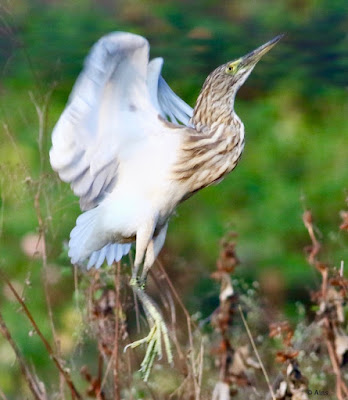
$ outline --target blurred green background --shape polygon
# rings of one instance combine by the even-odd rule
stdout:
[[[20,291],[46,334],[50,331],[42,287],[41,270],[42,262],[33,256],[37,244],[38,220],[34,205],[35,194],[40,190],[40,209],[45,225],[53,307],[57,329],[67,352],[72,348],[72,336],[76,329],[73,299],[73,278],[64,245],[79,213],[78,202],[67,185],[60,183],[48,165],[51,131],[63,108],[86,55],[93,43],[105,33],[117,30],[129,31],[146,36],[151,44],[151,57],[162,56],[165,60],[163,75],[172,88],[192,106],[207,75],[218,65],[243,55],[282,32],[287,36],[259,63],[237,96],[236,109],[246,128],[246,147],[239,167],[219,185],[208,188],[181,205],[171,222],[162,258],[173,280],[177,280],[191,312],[202,311],[205,317],[213,310],[218,292],[209,278],[219,252],[219,240],[230,231],[238,232],[237,251],[242,263],[237,274],[247,280],[259,279],[266,296],[273,283],[284,298],[283,308],[291,317],[295,300],[309,302],[308,290],[315,281],[315,274],[307,265],[303,249],[309,242],[301,217],[305,208],[312,208],[324,244],[324,259],[336,265],[348,257],[347,236],[339,231],[339,211],[345,208],[347,195],[348,105],[347,97],[348,79],[348,4],[346,0],[283,0],[235,1],[141,0],[119,1],[103,0],[47,1],[2,0],[0,10],[0,264]],[[41,374],[49,376],[51,366],[39,340],[29,335],[30,329],[5,286],[0,285],[1,311],[23,353]],[[0,387],[6,393],[16,393],[18,370],[7,344],[0,337]],[[35,102],[40,108],[47,104],[40,131]]]

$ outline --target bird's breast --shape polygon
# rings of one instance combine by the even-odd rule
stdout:
[[[182,146],[181,151],[181,156],[174,169],[174,178],[183,185],[186,185],[188,193],[192,193],[214,183],[221,180],[224,176],[235,168],[238,163],[244,148],[244,126],[238,117],[237,117],[232,126],[220,125],[216,126],[207,133],[188,136]]]

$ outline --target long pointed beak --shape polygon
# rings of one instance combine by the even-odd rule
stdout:
[[[261,58],[264,55],[276,45],[284,36],[284,34],[282,34],[277,36],[263,45],[254,50],[246,55],[240,59],[240,62],[239,67],[249,67],[255,66],[255,65]]]

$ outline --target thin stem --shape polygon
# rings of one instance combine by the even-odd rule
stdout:
[[[45,158],[44,149],[44,138],[47,112],[50,98],[53,88],[43,97],[43,106],[41,107],[36,100],[33,94],[29,91],[29,95],[36,110],[39,124],[38,141],[40,164],[40,175],[34,199],[34,207],[35,209],[39,227],[39,238],[42,242],[42,254],[43,276],[43,282],[45,297],[49,319],[54,342],[55,350],[58,356],[60,356],[60,344],[57,335],[54,323],[48,276],[47,252],[46,239],[46,225],[42,213],[40,204],[41,196],[43,193],[42,185],[43,181],[43,175]],[[62,399],[64,399],[63,386],[63,381],[61,376],[60,395]]]
[[[339,363],[335,349],[335,345],[330,337],[331,335],[328,334],[330,330],[330,320],[326,317],[324,321],[324,324],[326,328],[327,334],[326,340],[326,344],[333,369],[334,373],[336,376],[336,392],[338,400],[343,400],[348,399],[348,389],[342,377],[341,369],[340,368]]]
[[[273,400],[276,400],[276,398],[272,387],[266,370],[262,361],[252,336],[246,320],[242,311],[242,309],[240,305],[238,305],[238,308],[244,325],[248,335],[250,341],[256,356],[261,367],[263,373],[270,392],[271,396]]]
[[[200,396],[200,392],[202,385],[203,372],[204,362],[204,350],[203,339],[201,342],[199,358],[199,366],[198,385],[199,390],[198,395],[198,399]]]
[[[103,369],[103,358],[100,352],[99,351],[98,358],[98,382],[97,395],[98,400],[103,400],[103,394],[101,389],[101,385]]]
[[[342,372],[340,368],[335,347],[335,340],[336,334],[333,327],[333,323],[327,315],[323,320],[323,331],[325,335],[325,341],[329,356],[333,369],[333,371],[336,377],[336,392],[338,400],[343,400],[348,399],[348,388],[342,377]],[[328,300],[328,288],[329,284],[328,282],[329,272],[327,267],[321,265],[321,264],[317,257],[321,247],[316,237],[314,232],[312,216],[310,211],[306,211],[303,216],[303,221],[312,242],[312,249],[308,258],[308,262],[312,265],[314,265],[320,273],[322,278],[321,285],[321,298],[325,310],[329,309]],[[343,262],[341,262],[340,276],[343,276]]]
[[[120,271],[121,263],[117,261],[117,266],[116,270],[115,279],[116,302],[115,309],[115,328],[114,351],[114,372],[113,370],[114,378],[114,388],[115,400],[120,400],[120,393],[119,370],[119,323],[120,301]]]
[[[169,286],[173,294],[178,302],[184,313],[186,317],[189,340],[190,346],[190,358],[193,375],[193,380],[195,395],[195,400],[200,400],[199,397],[198,377],[196,366],[194,358],[194,351],[193,338],[191,326],[192,323],[191,318],[188,312],[176,290],[173,285],[161,262],[157,259],[157,263]]]
[[[46,394],[42,392],[36,380],[32,375],[27,366],[20,352],[9,331],[1,313],[0,314],[0,332],[8,342],[12,348],[15,353],[17,359],[22,373],[28,385],[31,392],[36,400],[47,400]],[[1,396],[3,399],[7,399],[2,393]]]
[[[1,278],[5,281],[11,291],[21,306],[25,314],[46,348],[46,349],[53,361],[59,371],[63,376],[68,387],[71,393],[73,399],[82,399],[81,395],[80,395],[72,381],[70,375],[65,371],[60,362],[57,356],[56,356],[52,347],[42,333],[32,315],[26,305],[17,292],[2,270],[0,270],[0,274]]]

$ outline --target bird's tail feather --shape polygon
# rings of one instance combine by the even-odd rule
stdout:
[[[70,234],[69,248],[69,252],[68,254],[73,264],[82,264],[88,257],[95,247],[94,247],[97,243],[94,242],[97,240],[96,229],[98,221],[98,207],[81,214],[76,221],[76,225]],[[99,248],[104,244],[102,242]]]
[[[103,264],[104,260],[106,260],[107,264],[111,266],[113,262],[118,262],[125,255],[130,251],[131,245],[130,243],[125,244],[113,243],[109,243],[100,250],[93,252],[90,257],[87,266],[87,270],[93,267],[98,268]]]
[[[80,215],[76,221],[76,225],[70,234],[69,249],[69,256],[73,264],[79,264],[83,265],[88,258],[87,269],[89,269],[94,266],[98,269],[103,263],[105,259],[110,266],[115,261],[119,261],[124,255],[128,254],[132,244],[106,243],[109,242],[98,233],[98,221],[99,211],[97,207]]]

